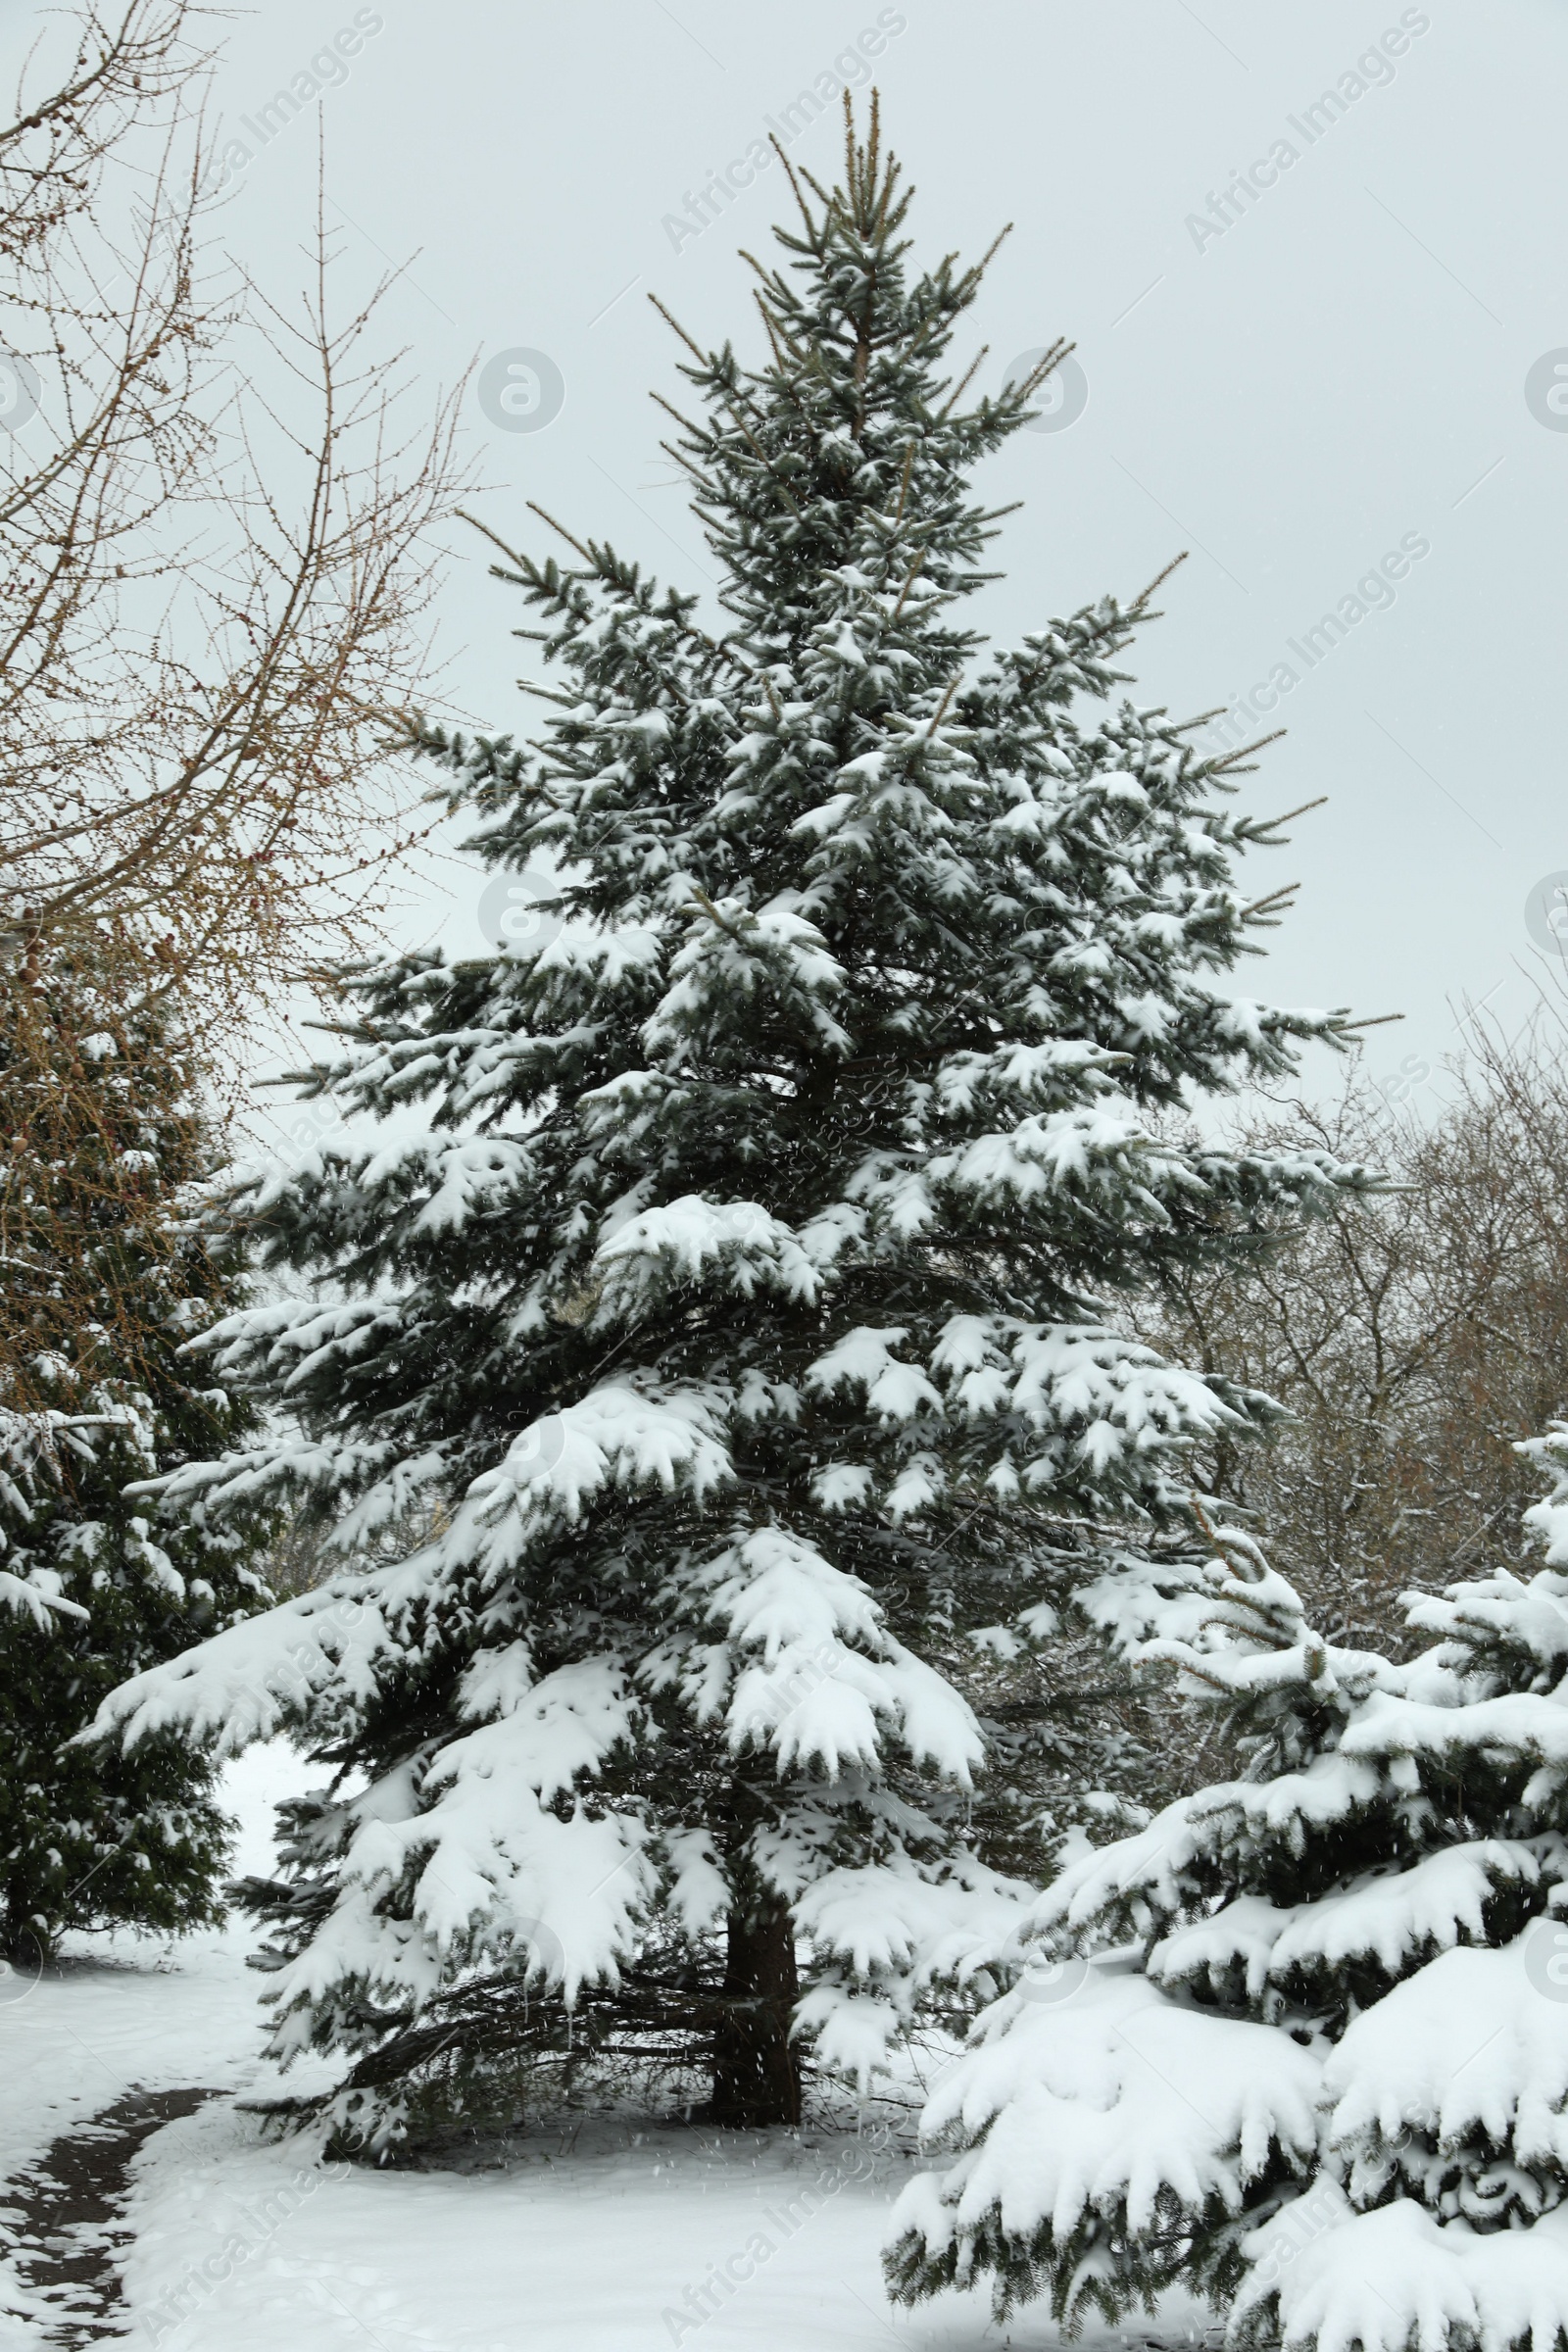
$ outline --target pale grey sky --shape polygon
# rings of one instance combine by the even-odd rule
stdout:
[[[544,550],[526,496],[686,586],[704,587],[711,564],[662,455],[650,385],[674,392],[674,342],[646,298],[656,290],[699,338],[757,344],[739,243],[758,247],[783,207],[776,164],[696,235],[673,220],[805,91],[876,74],[889,132],[920,189],[912,224],[922,253],[977,252],[1013,221],[973,321],[988,380],[1061,331],[1076,338],[1088,403],[1065,430],[1022,433],[990,469],[987,492],[1027,502],[1008,524],[983,617],[1006,637],[1108,589],[1133,593],[1183,547],[1193,552],[1135,659],[1139,698],[1189,713],[1264,686],[1255,726],[1289,725],[1247,792],[1264,811],[1330,794],[1287,851],[1251,860],[1259,891],[1298,877],[1302,901],[1243,986],[1281,999],[1407,1015],[1368,1044],[1374,1076],[1443,1052],[1461,994],[1517,1018],[1529,1003],[1527,896],[1568,863],[1558,680],[1568,552],[1568,392],[1553,406],[1557,352],[1568,383],[1568,9],[1561,0],[1052,0],[972,5],[808,0],[770,10],[665,0],[267,0],[233,26],[219,91],[225,132],[249,144],[221,233],[275,287],[296,276],[315,174],[314,108],[262,140],[258,113],[358,20],[360,48],[323,99],[329,186],[352,281],[416,254],[388,320],[432,391],[477,357],[538,351],[559,370],[563,405],[545,430],[499,430],[471,391],[466,414],[490,481],[486,518]],[[524,725],[510,600],[473,560],[444,598],[456,704],[493,729]],[[839,122],[830,108],[791,145],[820,174],[834,171]],[[471,901],[461,883],[448,926],[454,945],[471,946]],[[854,44],[881,23],[874,69]]]

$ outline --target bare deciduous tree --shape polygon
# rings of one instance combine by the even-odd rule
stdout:
[[[0,290],[11,347],[0,444],[0,879],[9,960],[25,966],[84,931],[152,979],[234,1011],[260,983],[292,977],[356,940],[373,899],[373,878],[421,822],[416,791],[395,756],[429,689],[425,617],[433,581],[429,534],[457,488],[451,402],[404,436],[392,367],[368,355],[371,304],[339,327],[329,314],[325,232],[318,230],[316,275],[295,310],[270,302],[211,258],[201,14],[181,0],[132,0],[112,18],[89,6],[71,65],[0,133]]]
[[[1201,1468],[1215,1493],[1257,1513],[1260,1536],[1322,1620],[1344,1638],[1393,1648],[1403,1642],[1400,1592],[1442,1587],[1521,1551],[1520,1510],[1539,1497],[1539,1475],[1512,1447],[1568,1410],[1568,1072],[1546,1013],[1512,1047],[1485,1022],[1470,1021],[1447,1105],[1429,1127],[1396,1113],[1362,1078],[1330,1110],[1283,1104],[1249,1127],[1257,1149],[1319,1148],[1381,1170],[1391,1188],[1381,1197],[1346,1199],[1245,1274],[1186,1275],[1162,1305],[1140,1318],[1148,1336],[1180,1358],[1273,1395],[1289,1411],[1269,1446],[1217,1446]]]
[[[451,399],[403,429],[397,361],[376,358],[370,332],[379,295],[335,325],[318,175],[315,270],[296,299],[272,302],[218,255],[202,106],[212,62],[208,13],[181,0],[91,0],[27,61],[13,118],[0,136],[0,1404],[14,1478],[55,1477],[66,1446],[93,1443],[50,1402],[48,1366],[97,1338],[119,1364],[136,1366],[139,1337],[105,1265],[169,1250],[178,1173],[157,1165],[115,1108],[97,1055],[112,1049],[133,1097],[138,1039],[189,1063],[193,1096],[212,1103],[233,1066],[224,1032],[371,934],[387,867],[429,817],[404,750],[432,685],[427,637],[437,525],[461,490]]]

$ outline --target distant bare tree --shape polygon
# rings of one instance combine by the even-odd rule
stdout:
[[[1383,1198],[1348,1199],[1242,1276],[1187,1276],[1163,1303],[1140,1315],[1140,1328],[1183,1359],[1272,1394],[1290,1412],[1269,1446],[1216,1446],[1200,1467],[1216,1493],[1256,1512],[1259,1538],[1326,1621],[1353,1640],[1396,1647],[1403,1636],[1397,1594],[1409,1588],[1435,1589],[1521,1551],[1520,1510],[1539,1496],[1539,1475],[1511,1447],[1568,1410],[1568,1075],[1555,1023],[1544,1013],[1512,1048],[1483,1021],[1468,1024],[1465,1052],[1451,1062],[1452,1100],[1430,1128],[1396,1112],[1360,1078],[1328,1112],[1289,1103],[1249,1125],[1259,1149],[1298,1144],[1376,1166],[1392,1186]]]
[[[181,1175],[156,1160],[103,1077],[106,1053],[133,1102],[142,1048],[183,1064],[208,1120],[235,1057],[224,1049],[260,1005],[372,937],[382,878],[430,814],[402,752],[431,690],[426,614],[435,580],[431,533],[461,490],[451,400],[400,429],[404,394],[369,343],[375,301],[334,325],[320,201],[314,270],[297,303],[275,304],[212,257],[209,152],[201,117],[215,18],[181,0],[92,1],[34,50],[0,143],[0,1432],[17,1479],[52,1477],[90,1437],[49,1406],[49,1365],[102,1348],[134,1368],[141,1341],[107,1262],[152,1262],[175,1249]]]
[[[389,367],[368,351],[371,305],[338,326],[330,318],[324,230],[313,278],[296,310],[275,306],[208,259],[202,13],[180,0],[133,0],[111,15],[84,9],[74,51],[40,97],[23,90],[0,141],[0,301],[11,347],[0,366],[0,948],[26,972],[61,942],[93,934],[95,957],[114,952],[138,978],[235,1012],[260,985],[293,977],[359,939],[371,905],[370,883],[424,818],[395,753],[430,687],[424,618],[433,581],[428,533],[457,491],[451,402],[405,437]]]

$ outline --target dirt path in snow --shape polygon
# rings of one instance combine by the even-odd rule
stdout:
[[[214,2092],[200,2087],[156,2092],[131,2091],[74,2132],[58,2138],[38,2162],[4,2186],[5,2223],[23,2282],[57,2310],[56,2340],[70,2352],[122,2332],[122,2303],[115,2255],[130,2234],[121,2225],[129,2186],[128,2166],[148,2138],[164,2125],[189,2115]]]

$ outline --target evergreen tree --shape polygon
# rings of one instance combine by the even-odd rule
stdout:
[[[518,950],[456,967],[427,953],[363,976],[345,1057],[319,1079],[362,1112],[428,1105],[427,1139],[321,1153],[293,1179],[237,1201],[264,1255],[327,1285],[323,1302],[255,1311],[214,1334],[220,1365],[300,1415],[299,1442],[244,1450],[170,1486],[207,1503],[286,1486],[333,1517],[351,1571],[120,1694],[104,1718],[130,1738],[175,1724],[230,1745],[289,1723],[356,1779],[292,1810],[289,1874],[252,1896],[274,1926],[276,2049],[328,2048],[349,2064],[333,2113],[382,2143],[524,2060],[638,2045],[708,2065],[716,2118],[765,2124],[799,2114],[803,2041],[830,2066],[871,2069],[926,1989],[1003,1933],[1026,1889],[977,1852],[975,1779],[1000,1755],[985,1800],[1007,1812],[1009,1756],[1032,1772],[1027,1729],[982,1721],[957,1686],[966,1661],[1040,1648],[1116,1544],[1183,1530],[1184,1456],[1196,1434],[1261,1420],[1263,1403],[1165,1363],[1113,1329],[1102,1298],[1210,1254],[1248,1248],[1350,1178],[1320,1154],[1250,1158],[1152,1141],[1158,1113],[1294,1064],[1295,1042],[1340,1025],[1221,993],[1254,921],[1232,878],[1234,853],[1273,832],[1224,812],[1224,775],[1158,713],[1112,703],[1116,656],[1149,607],[1107,599],[989,657],[958,616],[998,519],[967,489],[968,471],[1030,416],[1029,386],[968,404],[943,359],[981,271],[909,268],[898,166],[880,153],[875,111],[832,194],[808,181],[779,268],[758,271],[767,352],[758,368],[687,342],[697,414],[673,444],[724,579],[725,634],[602,545],[504,564],[567,676],[537,745],[427,737],[498,867],[555,861],[554,915]],[[354,1550],[424,1494],[447,1513],[433,1540],[391,1568],[353,1567]]]
[[[265,1529],[253,1512],[213,1527],[199,1510],[164,1527],[150,1501],[123,1493],[128,1483],[168,1473],[246,1432],[252,1412],[176,1363],[179,1346],[242,1298],[230,1261],[179,1221],[179,1193],[209,1171],[212,1154],[184,1061],[159,1012],[125,1006],[105,969],[56,956],[44,976],[15,981],[4,999],[0,1070],[11,1130],[0,1173],[0,1219],[27,1235],[25,1254],[8,1250],[1,1350],[13,1469],[0,1483],[0,1551],[15,1607],[0,1612],[0,1950],[20,1966],[36,1965],[65,1929],[128,1924],[172,1932],[212,1919],[228,1826],[214,1801],[212,1762],[172,1733],[123,1757],[69,1743],[115,1686],[255,1608],[266,1593],[248,1564]]]
[[[897,2210],[889,2278],[906,2301],[989,2271],[1001,2309],[1041,2292],[1069,2327],[1096,2312],[1113,2320],[1177,2283],[1231,2306],[1234,2341],[1312,2352],[1443,2352],[1473,2346],[1551,2352],[1568,2340],[1568,1474],[1535,1514],[1549,1564],[1527,1579],[1506,1570],[1408,1603],[1411,1628],[1441,1637],[1408,1664],[1328,1645],[1311,1634],[1295,1592],[1232,1530],[1200,1579],[1144,1580],[1146,1659],[1173,1664],[1192,1692],[1224,1710],[1249,1758],[1241,1779],[1193,1795],[1063,1872],[1035,1908],[1036,1963],[979,2023],[972,2048],[927,2110],[927,2129],[958,2137],[956,2165],[912,2182]],[[1130,1584],[1099,1597],[1124,1634],[1139,1629],[1140,1599]],[[1568,1429],[1523,1449],[1568,1457]]]
[[[12,1562],[0,1569],[0,1606],[43,1630],[67,1617],[85,1615],[79,1604],[65,1597],[60,1576],[32,1557],[19,1555],[13,1548],[9,1530],[30,1524],[39,1486],[51,1486],[60,1478],[63,1452],[91,1458],[86,1429],[102,1427],[102,1416],[68,1415],[57,1410],[22,1410],[0,1407],[0,1559]]]

